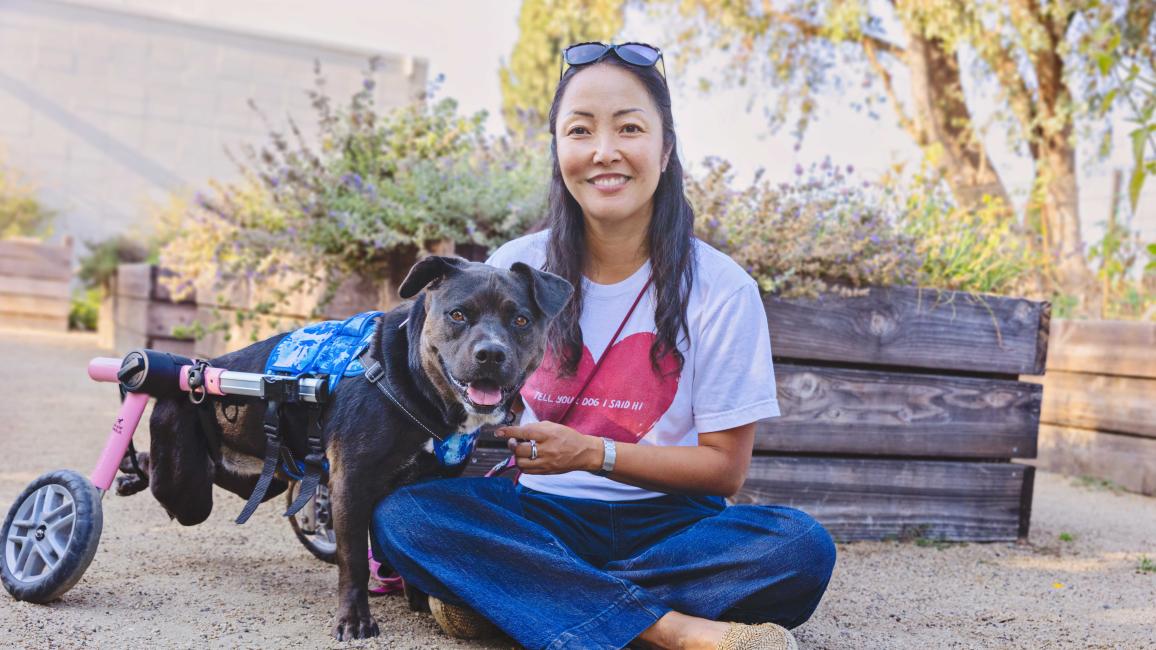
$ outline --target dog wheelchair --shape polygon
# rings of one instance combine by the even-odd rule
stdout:
[[[95,555],[103,528],[102,499],[113,486],[118,470],[125,472],[122,481],[136,473],[147,487],[147,477],[136,465],[136,454],[131,441],[151,396],[171,396],[181,392],[203,399],[205,395],[266,399],[273,397],[312,404],[324,404],[329,394],[326,377],[299,377],[231,371],[175,355],[151,350],[135,350],[122,359],[97,357],[88,364],[88,376],[95,381],[121,384],[122,402],[98,462],[88,477],[69,469],[50,471],[28,484],[9,509],[0,532],[0,580],[14,598],[42,604],[60,597],[79,581]],[[328,491],[320,484],[307,501],[288,517],[295,535],[312,554],[326,562],[334,562],[336,544],[329,516]],[[292,481],[288,493],[290,506],[300,497],[300,481]]]

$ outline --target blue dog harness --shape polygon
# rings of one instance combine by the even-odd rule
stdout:
[[[377,320],[384,314],[380,311],[368,311],[351,317],[343,321],[325,321],[311,324],[290,333],[280,341],[267,360],[265,374],[299,377],[306,375],[328,377],[329,394],[333,394],[342,378],[363,374],[365,370],[360,358],[363,352],[371,345]],[[467,462],[474,449],[480,429],[467,433],[459,433],[434,440],[434,452],[440,466],[448,470],[455,469]],[[287,473],[294,475],[293,469],[301,469],[284,467]]]

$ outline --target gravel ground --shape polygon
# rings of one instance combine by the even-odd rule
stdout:
[[[1116,492],[1109,487],[1038,472],[1030,543],[953,545],[886,542],[839,545],[839,561],[827,595],[812,620],[795,631],[802,648],[1156,648],[1156,570],[1142,571],[1144,557],[1156,564],[1156,499]],[[104,531],[96,557],[81,581],[60,600],[43,607],[0,596],[0,647],[27,648],[122,647],[175,648],[278,648],[288,646],[351,648],[505,648],[513,642],[466,643],[444,637],[428,615],[412,613],[398,596],[370,601],[383,635],[372,640],[339,644],[327,636],[335,605],[336,569],[314,559],[296,540],[275,506],[264,505],[244,527],[231,523],[243,501],[218,490],[218,506],[205,524],[186,528],[169,519],[147,492],[126,499],[110,495],[104,500]],[[115,386],[88,381],[84,370],[89,357],[111,355],[97,348],[93,335],[52,334],[0,329],[0,354],[9,369],[0,378],[9,423],[0,436],[0,513],[5,512],[25,485],[46,471],[64,468],[90,473],[117,407]],[[147,432],[137,435],[138,448],[147,448]]]

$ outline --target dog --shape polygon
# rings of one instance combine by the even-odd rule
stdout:
[[[569,299],[573,288],[565,279],[518,262],[509,271],[453,257],[429,256],[416,263],[398,289],[403,300],[416,297],[382,316],[372,337],[372,356],[386,368],[383,381],[398,402],[392,401],[361,374],[340,381],[322,417],[339,573],[337,610],[332,633],[339,641],[377,636],[380,630],[368,607],[368,530],[373,506],[394,489],[437,470],[430,433],[413,418],[442,425],[439,437],[503,422],[525,379],[537,368],[543,358],[547,328]],[[216,397],[213,409],[220,447],[211,454],[198,412],[185,396],[158,399],[150,419],[150,450],[138,456],[148,473],[150,490],[170,515],[185,526],[203,522],[212,510],[212,485],[217,485],[246,499],[253,492],[264,458],[263,403]],[[234,371],[259,373],[284,333],[212,360],[211,365]],[[303,417],[288,404],[282,429],[305,426]],[[265,501],[286,490],[288,481],[278,473],[265,496]]]

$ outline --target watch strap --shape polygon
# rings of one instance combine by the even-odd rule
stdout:
[[[614,469],[616,458],[616,445],[614,440],[610,438],[602,438],[604,454],[601,469],[596,473],[600,476],[608,476]]]

